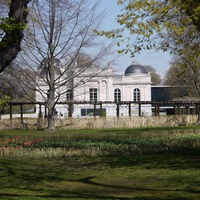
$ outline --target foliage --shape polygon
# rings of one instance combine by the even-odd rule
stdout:
[[[170,68],[167,72],[165,76],[165,84],[172,86],[171,89],[171,95],[174,100],[195,100],[199,101],[200,93],[200,81],[199,77],[200,65],[200,56],[199,58],[200,52],[200,38],[199,29],[197,23],[185,24],[181,24],[179,20],[181,18],[188,18],[187,14],[182,16],[180,12],[176,18],[178,19],[174,22],[178,28],[183,26],[184,30],[183,34],[178,34],[172,29],[166,32],[164,40],[162,40],[161,45],[165,46],[165,44],[168,44],[168,50],[174,53]],[[193,5],[186,1],[191,8],[193,10]],[[196,3],[194,0],[194,4],[198,7]],[[194,12],[193,14],[195,15],[198,13]],[[198,122],[200,118],[198,114]]]
[[[115,30],[99,32],[100,35],[105,35],[108,37],[114,37],[119,38],[119,45],[123,42],[127,42],[127,44],[120,52],[125,52],[126,53],[130,52],[134,55],[135,53],[154,48],[162,49],[164,51],[168,51],[175,55],[176,63],[176,75],[168,76],[169,80],[167,82],[174,86],[176,90],[180,85],[182,89],[181,89],[180,93],[186,93],[191,97],[200,97],[199,70],[199,63],[200,19],[199,11],[200,9],[200,2],[197,0],[144,0],[145,1],[137,0],[131,1],[123,0],[119,0],[118,3],[124,6],[117,18],[117,20],[121,27]],[[123,36],[125,31],[129,31],[129,36],[126,38]]]
[[[10,97],[5,95],[1,100],[0,98],[0,108],[2,108],[4,106],[8,105],[8,103],[10,99]]]
[[[23,31],[26,27],[26,25],[21,22],[17,23],[16,22],[14,18],[1,18],[0,23],[1,21],[0,26],[0,30],[4,31],[0,34],[0,37],[2,34],[2,36],[4,35],[3,32],[6,33],[11,34],[12,32],[13,36],[12,39],[15,40],[19,31]],[[3,45],[3,43],[0,44]]]
[[[120,39],[119,44],[126,41],[126,47],[119,51],[119,53],[127,53],[130,51],[133,55],[137,52],[139,52],[145,49],[150,49],[158,47],[165,51],[169,49],[169,43],[166,41],[165,43],[161,43],[166,37],[171,30],[175,35],[179,36],[184,35],[188,35],[187,31],[187,27],[191,26],[199,32],[200,31],[199,14],[200,4],[198,0],[159,0],[161,1],[153,0],[143,0],[145,1],[137,0],[132,1],[122,0],[118,0],[118,4],[125,6],[121,11],[117,18],[117,21],[121,27],[115,30],[98,32],[97,29],[95,32],[99,33],[99,35],[105,35],[109,38],[115,37]],[[179,44],[183,41],[177,36],[175,43]],[[128,30],[130,34],[128,37],[124,36],[123,32]],[[134,38],[130,37],[134,34]]]
[[[186,97],[190,99],[199,100],[200,94],[200,64],[199,51],[199,47],[194,49],[190,48],[189,44],[186,51],[186,48],[184,53],[182,50],[182,53],[176,56],[171,63],[171,66],[167,72],[165,76],[165,84],[172,86],[172,94],[174,98],[178,98],[177,97],[181,98]]]

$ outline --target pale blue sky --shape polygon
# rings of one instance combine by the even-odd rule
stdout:
[[[133,58],[130,57],[130,54],[124,55],[119,58],[117,62],[118,63],[115,67],[117,71],[119,71],[123,72],[134,60],[138,61],[141,65],[150,65],[156,69],[159,74],[164,75],[166,71],[169,67],[170,66],[171,56],[167,53],[160,52],[156,52],[153,50],[150,51],[144,51],[139,54],[138,54]],[[105,30],[110,30],[114,28],[117,28],[118,26],[117,22],[115,20],[116,16],[120,13],[120,8],[117,4],[117,0],[101,0],[101,4],[100,9],[105,10],[107,14],[104,20],[103,21],[102,28]],[[116,55],[118,54],[116,49]]]

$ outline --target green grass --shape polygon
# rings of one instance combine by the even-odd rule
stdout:
[[[133,154],[168,152],[191,149],[196,149],[200,148],[200,133],[199,129],[189,129],[155,128],[150,129],[113,129],[77,130],[58,131],[55,133],[50,133],[38,131],[23,131],[25,132],[17,131],[6,131],[0,134],[0,157],[30,157],[39,158],[43,157],[47,158],[57,157],[80,156],[99,156],[121,154]]]
[[[200,198],[200,172],[199,168],[200,160],[199,152],[188,151],[190,152],[173,154],[165,153],[161,155],[155,154],[115,156],[91,157],[74,157],[58,159],[0,159],[0,193],[1,199],[17,199],[21,200],[26,199],[82,199],[150,199],[186,199],[191,200]]]
[[[0,140],[3,141],[18,138],[17,142],[21,143],[42,138],[42,141],[19,149],[27,153],[20,157],[16,157],[19,153],[15,147],[9,155],[0,157],[0,199],[5,200],[39,200],[44,199],[53,200],[57,199],[84,200],[103,200],[130,200],[134,199],[153,200],[196,200],[200,199],[200,132],[199,127],[175,128],[163,128],[127,129],[71,130],[66,131],[62,130],[50,134],[43,131],[30,131],[12,130],[0,131]],[[58,149],[68,151],[70,148],[75,151],[79,151],[79,154],[62,154],[48,157],[46,153],[56,152]],[[43,153],[34,157],[30,152],[37,154],[40,149]],[[101,154],[95,153],[94,150],[101,147]],[[142,151],[133,151],[133,145],[141,150]]]
[[[79,134],[77,135],[85,134],[90,135],[102,133],[100,134],[107,134],[109,133],[114,134],[112,133],[121,134],[139,133],[150,132],[160,132],[165,131],[184,130],[200,130],[200,126],[178,126],[176,127],[150,127],[134,128],[114,129],[85,129],[61,130],[56,130],[55,133],[49,133],[48,131],[44,130],[19,130],[21,129],[13,130],[0,130],[0,136],[7,135],[13,136],[24,135],[52,135],[75,134],[73,135]]]

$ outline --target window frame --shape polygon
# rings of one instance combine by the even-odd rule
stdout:
[[[69,90],[66,91],[66,100],[69,101],[73,100],[73,91],[69,89]]]
[[[140,88],[139,90],[139,88],[135,88],[133,91],[133,101],[136,101],[137,102],[141,100]]]
[[[97,92],[98,92],[97,88],[90,88],[89,91],[89,98],[91,102],[96,102],[98,98],[98,96]]]
[[[121,100],[121,90],[118,88],[117,87],[114,91],[114,102],[120,102]]]

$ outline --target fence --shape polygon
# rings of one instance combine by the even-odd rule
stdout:
[[[159,116],[163,109],[164,109],[169,112],[166,114],[179,115],[185,114],[187,115],[194,114],[198,114],[199,112],[200,105],[200,101],[173,101],[163,102],[143,101],[138,101],[140,102],[132,101],[122,101],[118,102],[104,101],[95,102],[81,101],[75,101],[71,102],[59,102],[56,104],[62,104],[67,105],[68,109],[68,117],[72,117],[72,113],[73,111],[72,107],[77,104],[93,104],[94,116],[95,118],[97,115],[97,110],[96,108],[98,104],[100,106],[99,111],[100,109],[100,117],[103,117],[103,105],[108,104],[115,104],[116,106],[116,116],[119,117],[120,105],[127,105],[128,107],[129,112],[129,117],[131,117],[131,106],[132,104],[136,105],[137,103],[138,107],[138,116],[142,115],[141,109],[142,105],[151,105],[153,115],[158,116]],[[24,110],[25,109],[23,109],[25,105],[39,105],[39,113],[41,113],[41,108],[42,104],[46,108],[45,102],[10,102],[9,104],[8,102],[9,110],[9,117],[11,121],[13,117],[13,106],[19,106],[18,114],[20,114],[20,117],[23,121]],[[45,109],[45,116],[47,116],[47,109]],[[4,108],[2,108],[2,111],[4,111]]]
[[[55,123],[56,127],[65,129],[72,128],[124,128],[141,127],[164,126],[176,126],[189,125],[193,124],[197,121],[198,117],[200,101],[181,101],[159,102],[153,102],[149,101],[143,102],[128,102],[61,102],[58,104],[67,104],[69,109],[68,117],[61,119],[55,119]],[[34,105],[39,104],[40,111],[41,113],[41,106],[46,104],[43,102],[11,102],[8,104],[9,110],[9,114],[1,116],[0,125],[0,129],[19,128],[35,129],[47,127],[47,118],[38,118],[38,115],[34,113],[30,115],[31,114],[25,114],[23,109],[25,105]],[[71,107],[75,104],[93,104],[94,108],[94,116],[83,118],[72,118]],[[102,104],[110,104],[116,104],[116,117],[103,117],[102,112],[103,114]],[[141,112],[141,106],[144,104],[148,104],[152,105],[153,116],[143,116]],[[129,105],[129,117],[123,117],[119,116],[120,105]],[[131,104],[138,104],[138,116],[136,117],[131,116]],[[169,115],[164,116],[160,114],[163,109],[170,110]],[[95,110],[97,105],[100,105],[100,117],[97,117]],[[19,113],[17,114],[12,112],[13,110],[13,106],[19,106]]]

